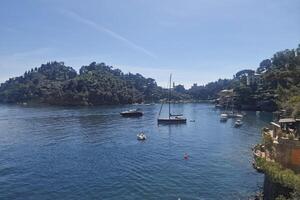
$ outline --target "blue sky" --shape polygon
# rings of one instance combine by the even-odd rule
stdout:
[[[80,66],[88,64],[93,61],[106,63],[127,72],[139,73],[156,79],[159,85],[166,86],[169,74],[173,73],[174,82],[183,84],[187,87],[194,83],[202,84],[222,78],[229,78],[240,69],[249,68],[256,68],[261,60],[270,57],[277,51],[296,47],[300,41],[300,0],[280,0],[172,0],[58,0],[0,0],[0,83],[11,77],[21,75],[27,69],[39,66],[48,61],[64,61],[66,65],[71,66],[78,70]]]

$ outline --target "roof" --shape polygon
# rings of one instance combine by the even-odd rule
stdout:
[[[280,125],[274,122],[271,122],[271,124],[279,128],[280,128]]]
[[[283,118],[279,120],[279,123],[290,123],[295,122],[297,121],[293,118]]]

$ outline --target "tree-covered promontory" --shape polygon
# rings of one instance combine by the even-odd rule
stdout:
[[[86,66],[82,66],[78,73],[72,68],[67,66],[62,62],[54,62],[45,63],[38,68],[35,68],[25,72],[23,76],[11,78],[0,86],[0,102],[9,103],[42,103],[54,105],[90,105],[125,104],[155,101],[166,98],[168,94],[167,90],[158,86],[153,78],[146,78],[139,74],[131,74],[133,73],[124,74],[120,69],[116,69],[103,63],[92,63]],[[178,99],[182,98],[182,94],[174,93],[174,98]]]
[[[168,90],[158,86],[155,80],[151,78],[146,78],[140,74],[124,73],[119,69],[114,68],[104,63],[93,63],[81,67],[78,74],[72,67],[65,66],[64,62],[51,62],[25,72],[22,76],[11,78],[0,86],[0,102],[9,103],[42,103],[54,105],[93,105],[116,104],[125,104],[147,102],[157,102],[168,97]],[[229,103],[242,110],[248,109],[257,110],[273,111],[280,108],[286,109],[291,115],[300,116],[300,45],[294,49],[288,49],[275,53],[272,58],[264,59],[259,65],[257,69],[247,69],[241,70],[234,75],[232,79],[223,79],[203,85],[194,84],[190,89],[185,89],[184,85],[175,85],[172,91],[172,99],[176,101],[181,100],[185,100],[192,101],[217,99],[219,92],[225,89],[234,91],[234,99]]]

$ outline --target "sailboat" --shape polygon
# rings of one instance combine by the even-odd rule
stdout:
[[[227,109],[228,107],[228,99],[227,101],[227,105],[226,103],[225,111],[220,114],[220,121],[223,122],[227,122],[229,116],[228,115]]]
[[[238,112],[234,111],[234,107],[233,100],[231,102],[231,106],[232,110],[228,112],[227,111],[228,118],[242,118],[245,116],[243,114]]]
[[[161,124],[182,124],[186,123],[187,119],[181,114],[171,114],[171,87],[172,73],[170,76],[170,77],[169,95],[168,96],[169,114],[169,116],[164,118],[161,118],[160,115],[162,110],[163,104],[162,102],[162,104],[159,112],[158,123]]]

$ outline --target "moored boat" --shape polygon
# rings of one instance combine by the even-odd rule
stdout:
[[[215,108],[223,108],[223,106],[219,104],[215,104]]]
[[[171,123],[177,124],[186,123],[187,119],[183,117],[177,116],[173,117],[175,116],[172,116],[168,118],[160,118],[158,119],[158,123],[173,124]]]
[[[236,121],[234,126],[236,127],[239,127],[243,125],[243,122],[239,119],[237,120]]]
[[[175,114],[177,115],[171,114],[171,83],[172,75],[170,75],[170,79],[169,92],[168,100],[169,110],[169,116],[164,118],[161,118],[160,116],[163,105],[163,102],[162,104],[159,112],[159,116],[157,120],[158,124],[184,124],[188,121],[187,120],[182,114]]]
[[[142,132],[138,134],[137,135],[137,140],[146,140],[147,139],[146,135]]]
[[[231,111],[233,112],[228,112],[227,114],[229,119],[230,118],[243,118],[243,114],[242,113],[238,113]]]
[[[139,117],[143,115],[143,112],[139,109],[132,109],[130,110],[124,111],[120,113],[121,116],[126,117]]]
[[[223,112],[220,116],[220,121],[222,122],[226,122],[228,119],[228,114],[224,113]]]

